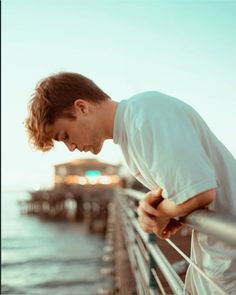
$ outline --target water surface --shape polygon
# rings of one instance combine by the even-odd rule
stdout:
[[[17,201],[28,198],[27,193],[13,193],[2,193],[2,290],[1,294],[55,294],[60,295],[97,294],[97,290],[103,285],[103,279],[100,273],[100,269],[102,266],[102,259],[104,242],[102,236],[89,234],[81,223],[62,222],[55,222],[43,221],[34,216],[27,216],[21,215]]]

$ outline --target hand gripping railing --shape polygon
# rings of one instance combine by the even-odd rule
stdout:
[[[129,189],[122,189],[117,191],[117,196],[115,199],[117,203],[118,212],[120,216],[129,257],[137,285],[137,290],[139,295],[154,294],[166,294],[165,289],[157,274],[156,267],[160,269],[174,294],[183,294],[184,286],[183,282],[158,246],[156,240],[155,234],[146,234],[141,228],[137,220],[137,210],[138,202],[144,198],[144,193]],[[181,218],[181,222],[185,223],[194,229],[213,236],[236,248],[236,217],[212,212],[204,209],[205,210],[197,210],[185,217]],[[188,263],[192,265],[218,293],[216,294],[227,294],[213,281],[180,249],[170,240],[166,238],[166,242],[170,244]],[[188,294],[187,289],[184,294]]]

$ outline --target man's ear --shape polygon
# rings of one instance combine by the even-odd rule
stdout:
[[[89,110],[89,106],[88,102],[82,99],[78,99],[74,101],[74,105],[75,111],[83,115],[87,115]]]

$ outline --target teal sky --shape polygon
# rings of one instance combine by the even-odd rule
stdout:
[[[61,144],[57,144],[56,149],[48,153],[35,152],[28,144],[23,124],[27,109],[27,103],[36,84],[41,78],[60,71],[69,71],[78,72],[90,78],[115,100],[119,101],[139,92],[147,90],[157,90],[177,97],[192,105],[202,116],[216,135],[236,158],[236,92],[235,88],[236,72],[236,1],[158,1],[144,0],[140,1],[64,0],[2,0],[2,7],[2,176],[3,189],[28,189],[53,186],[53,165],[79,157],[89,157],[93,155],[76,152],[71,153]],[[100,154],[96,156],[98,159],[117,164],[123,161],[119,147],[108,141]]]

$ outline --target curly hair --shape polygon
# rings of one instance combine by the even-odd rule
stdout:
[[[25,121],[26,132],[28,133],[29,141],[35,148],[44,152],[50,150],[54,145],[54,141],[46,131],[47,125],[53,124],[57,118],[66,117],[73,119],[76,117],[73,114],[73,104],[75,100],[80,99],[86,100],[97,104],[105,100],[110,99],[110,97],[104,92],[91,80],[80,74],[66,72],[62,72],[48,77],[40,81],[37,85],[34,92],[31,97],[31,99],[28,104],[28,116]]]

